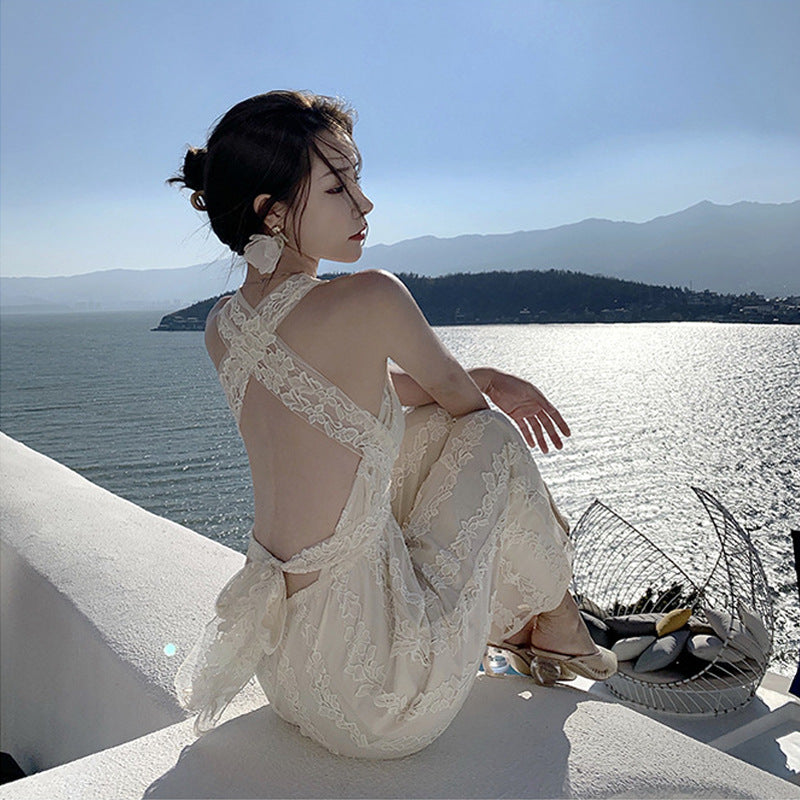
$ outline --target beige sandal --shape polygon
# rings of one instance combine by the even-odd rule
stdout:
[[[552,686],[558,681],[565,681],[574,680],[576,675],[563,666],[552,661],[541,661],[534,656],[529,649],[508,644],[498,645],[490,644],[487,646],[503,651],[511,667],[519,674],[530,677],[538,684],[544,686]],[[483,659],[484,672],[490,677],[504,677],[494,673],[489,662],[488,648]]]
[[[505,651],[512,667],[521,674],[532,677],[539,685],[550,686],[557,682],[574,680],[578,675],[597,681],[606,680],[618,671],[617,656],[611,651],[596,645],[596,653],[581,656],[564,654],[533,647],[519,647],[506,643],[500,645],[489,645]],[[492,673],[487,669],[488,659],[485,655],[484,668],[488,675]]]
[[[603,681],[614,675],[618,670],[617,655],[610,650],[596,645],[596,652],[581,656],[564,654],[529,646],[529,650],[538,662],[549,661],[557,664],[563,670],[597,681]]]

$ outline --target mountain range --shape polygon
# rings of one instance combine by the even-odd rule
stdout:
[[[641,223],[592,219],[548,229],[501,234],[476,234],[445,238],[427,236],[366,248],[357,269],[372,268],[430,276],[467,272],[563,269],[655,284],[739,294],[754,292],[769,297],[800,294],[800,200],[789,203],[771,204],[744,202],[723,206],[704,201],[682,211]],[[242,279],[234,259],[227,259],[183,268],[136,270],[113,269],[66,277],[0,277],[0,308],[5,312],[151,309],[169,311],[227,291]],[[342,271],[343,265],[323,261],[319,272]]]
[[[550,229],[491,235],[468,235],[445,239],[424,236],[388,246],[378,245],[367,249],[359,265],[434,276],[457,272],[476,272],[489,270],[564,269],[662,285],[740,294],[752,291],[770,296],[800,293],[800,200],[791,203],[769,204],[742,202],[725,207],[704,201],[683,211],[641,223],[591,219]]]

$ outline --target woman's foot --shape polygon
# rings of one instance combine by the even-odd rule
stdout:
[[[508,642],[521,646],[530,645],[542,650],[569,655],[587,655],[597,652],[597,647],[592,639],[575,602],[570,593],[566,592],[559,606],[551,611],[540,614],[531,621],[527,627]]]
[[[606,680],[618,670],[617,659],[613,652],[599,647],[594,643],[571,595],[567,592],[557,608],[534,617],[522,631],[503,643],[511,653],[510,660],[515,670],[532,677],[540,684],[550,686],[559,681],[569,681],[579,675],[595,680]]]

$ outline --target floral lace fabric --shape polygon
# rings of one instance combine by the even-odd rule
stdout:
[[[388,376],[379,417],[361,408],[290,349],[274,332],[280,322],[318,280],[296,275],[270,294],[263,304],[252,309],[237,293],[220,312],[217,327],[228,348],[218,373],[237,423],[248,381],[255,378],[294,412],[361,457],[349,498],[332,536],[282,562],[251,538],[245,565],[222,589],[213,618],[180,670],[175,682],[182,705],[198,713],[197,732],[213,727],[227,703],[254,675],[258,678],[275,712],[334,753],[358,757],[389,758],[412,754],[440,736],[461,707],[475,678],[487,642],[503,640],[525,625],[532,615],[558,606],[571,578],[572,546],[529,450],[515,426],[501,413],[484,409],[456,420],[435,404],[403,411]],[[287,598],[282,572],[317,572],[319,580]]]

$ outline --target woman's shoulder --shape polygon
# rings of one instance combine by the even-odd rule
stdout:
[[[380,306],[397,302],[409,294],[403,283],[391,273],[380,269],[368,269],[335,278],[327,282],[331,293],[336,295],[338,299],[363,304],[362,308]]]
[[[216,318],[220,312],[231,299],[234,295],[228,295],[220,298],[211,309],[206,317],[205,328],[205,345],[210,357],[217,367],[225,351],[225,347],[220,337],[217,329]]]
[[[235,295],[231,294],[219,298],[217,301],[207,314],[205,322],[205,327],[206,335],[208,336],[209,331],[215,332],[216,326],[216,319],[220,312],[233,297]]]
[[[219,297],[215,305],[210,310],[206,318],[206,328],[208,328],[209,324],[213,319],[232,298],[233,294]]]

